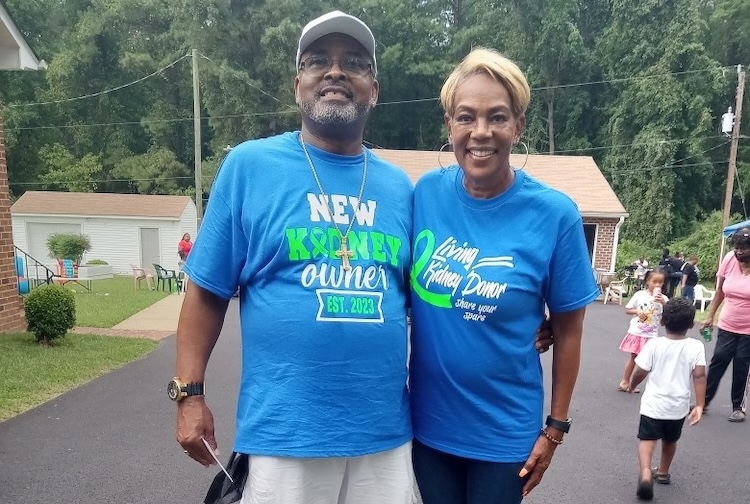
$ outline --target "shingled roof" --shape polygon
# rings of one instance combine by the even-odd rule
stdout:
[[[524,170],[532,176],[552,187],[565,193],[573,199],[584,217],[620,217],[628,214],[591,156],[529,155]],[[440,166],[441,161],[444,167],[457,162],[452,152],[373,149],[376,155],[403,168],[415,183],[424,173]],[[524,154],[512,154],[510,163],[516,167],[522,167],[526,158]]]
[[[103,216],[129,218],[131,217],[173,219],[178,220],[191,200],[188,196],[154,195],[103,193],[89,193],[38,191],[26,191],[11,207],[11,215],[54,215],[77,216]]]

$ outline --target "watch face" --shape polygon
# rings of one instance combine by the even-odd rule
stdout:
[[[168,396],[172,401],[177,400],[180,394],[180,388],[176,381],[173,380],[168,383],[167,394],[168,392]]]

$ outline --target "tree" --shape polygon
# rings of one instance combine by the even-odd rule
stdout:
[[[714,177],[711,163],[706,152],[717,145],[709,139],[714,131],[712,124],[711,98],[721,89],[719,65],[707,53],[701,41],[705,40],[706,28],[695,0],[649,0],[635,4],[624,0],[614,0],[611,23],[601,41],[599,48],[605,62],[607,76],[612,79],[627,79],[615,85],[621,92],[608,106],[608,123],[602,137],[612,144],[622,146],[611,150],[604,159],[604,170],[631,216],[623,227],[625,236],[641,240],[650,246],[659,246],[687,231],[708,200]]]

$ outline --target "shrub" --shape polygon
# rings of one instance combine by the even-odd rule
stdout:
[[[86,235],[78,234],[54,233],[48,237],[47,243],[48,249],[50,253],[50,257],[57,259],[68,259],[73,260],[75,264],[80,264],[84,253],[88,251],[91,247],[89,239]]]
[[[85,265],[92,265],[90,266],[97,265],[108,265],[109,263],[103,260],[99,259],[90,259],[92,260],[87,260]]]
[[[32,290],[25,298],[24,308],[29,331],[35,334],[37,342],[49,344],[55,339],[64,336],[68,330],[73,328],[75,324],[75,299],[73,293],[59,285],[47,285]]]

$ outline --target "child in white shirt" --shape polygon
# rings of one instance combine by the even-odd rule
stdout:
[[[645,345],[635,360],[636,367],[629,385],[631,392],[647,376],[646,388],[641,400],[638,454],[640,470],[637,497],[650,501],[653,497],[653,483],[669,484],[671,479],[669,471],[686,416],[691,426],[697,424],[701,419],[705,402],[706,382],[706,363],[704,346],[701,341],[687,337],[686,333],[694,324],[695,309],[687,298],[675,298],[664,306],[661,322],[668,334],[663,338],[653,338]],[[662,451],[659,465],[654,472],[651,467],[652,458],[658,439],[662,439]],[[691,376],[695,392],[696,406],[690,411],[690,386]]]

